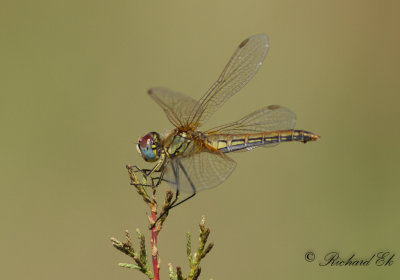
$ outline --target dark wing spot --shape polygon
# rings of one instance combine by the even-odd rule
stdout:
[[[240,43],[239,48],[242,48],[248,43],[249,39],[248,37],[247,39],[246,39]]]
[[[267,109],[274,110],[280,108],[280,106],[278,105],[271,105],[267,107],[269,108]]]

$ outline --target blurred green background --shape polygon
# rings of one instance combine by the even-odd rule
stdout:
[[[123,230],[140,228],[146,233],[148,209],[130,185],[125,163],[149,167],[135,151],[137,139],[150,131],[166,132],[172,128],[163,112],[146,94],[148,87],[165,86],[198,99],[216,79],[241,40],[257,33],[267,33],[270,38],[270,50],[262,68],[248,86],[230,100],[210,121],[206,128],[232,121],[265,105],[278,104],[288,107],[297,114],[297,128],[309,130],[323,136],[319,142],[306,144],[291,143],[268,149],[231,155],[239,164],[233,175],[218,188],[203,192],[172,212],[159,238],[162,279],[167,279],[167,263],[182,266],[184,273],[188,271],[185,253],[185,232],[192,231],[196,245],[199,220],[205,214],[215,248],[203,262],[201,279],[377,279],[393,279],[400,274],[399,207],[399,103],[400,27],[399,1],[82,1],[1,1],[0,13],[0,96],[1,148],[0,206],[1,228],[0,278],[8,279],[146,279],[140,272],[119,268],[116,263],[132,261],[113,248],[109,240],[111,236],[123,239]],[[382,250],[395,253],[394,264],[389,267],[320,267],[318,263],[329,251],[338,251],[344,259],[354,253],[357,257],[366,258]],[[308,264],[303,256],[310,249],[316,253],[316,261]]]

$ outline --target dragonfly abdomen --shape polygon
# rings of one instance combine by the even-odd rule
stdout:
[[[242,150],[250,150],[256,147],[266,145],[270,145],[277,144],[283,142],[289,142],[296,141],[305,143],[309,141],[315,141],[320,137],[308,131],[300,130],[283,130],[281,131],[267,132],[263,133],[251,134],[227,134],[211,135],[207,136],[207,143],[214,148],[219,150],[224,153],[232,152]]]

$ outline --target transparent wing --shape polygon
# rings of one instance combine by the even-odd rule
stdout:
[[[193,111],[188,123],[198,127],[203,123],[232,96],[247,84],[248,81],[255,75],[262,63],[267,53],[269,45],[267,35],[263,34],[257,34],[241,42],[218,79],[200,100],[196,110]]]
[[[269,105],[271,106],[264,107],[252,113],[247,115],[241,119],[235,122],[214,128],[205,132],[208,134],[248,134],[281,130],[286,130],[293,129],[295,125],[296,120],[296,116],[293,112],[286,108],[276,105]]]
[[[171,123],[176,127],[182,127],[187,121],[193,111],[197,107],[198,102],[192,98],[166,88],[157,87],[159,88],[153,88],[148,91],[148,93],[153,100],[158,104],[159,104],[166,114]]]
[[[176,157],[168,162],[165,168],[164,180],[171,184],[175,188],[181,192],[192,193],[218,186],[220,184],[228,178],[233,171],[236,165],[236,162],[224,154],[216,152],[202,152],[186,157]]]

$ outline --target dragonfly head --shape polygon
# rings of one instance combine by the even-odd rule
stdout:
[[[139,139],[139,141],[137,145],[137,149],[138,151],[144,159],[145,161],[152,162],[157,161],[159,158],[160,144],[160,137],[158,133],[154,132],[150,132],[143,137]]]

